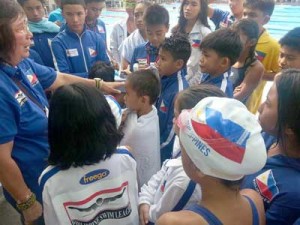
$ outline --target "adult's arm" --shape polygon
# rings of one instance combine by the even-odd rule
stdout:
[[[47,90],[53,91],[57,89],[57,88],[61,86],[80,82],[85,83],[92,86],[95,86],[95,81],[91,79],[87,79],[72,75],[58,72],[57,75],[57,76],[54,82]],[[108,82],[102,81],[101,91],[111,94],[120,94],[120,91],[115,88],[117,88],[124,85],[124,83],[122,82]]]
[[[15,200],[17,202],[25,202],[31,193],[31,192],[27,185],[26,185],[21,172],[19,168],[14,160],[11,155],[13,146],[13,141],[7,142],[9,143],[0,144],[0,181],[5,189],[6,189]],[[42,214],[42,208],[41,204],[37,201],[30,207],[22,212],[26,223],[29,223],[39,218]]]

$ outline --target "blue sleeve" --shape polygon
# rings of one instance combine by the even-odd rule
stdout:
[[[56,62],[56,66],[58,71],[66,73],[70,73],[71,69],[69,65],[66,53],[66,50],[59,41],[55,39],[52,40],[51,46],[55,62]]]
[[[158,107],[158,112],[160,128],[160,134],[161,154],[161,158],[162,162],[166,159],[171,158],[173,146],[175,135],[173,128],[174,105],[174,104],[176,93],[174,93],[167,96],[167,101],[163,100],[166,108],[167,108],[167,112],[165,116],[162,112],[161,113],[159,108]],[[165,144],[164,145],[164,146],[161,145]]]
[[[107,49],[107,35],[106,37],[107,33],[105,23],[101,20],[100,19],[100,23],[104,30],[104,35],[103,33],[104,41],[106,47]]]
[[[108,63],[110,63],[110,61],[107,55],[106,46],[104,42],[99,34],[98,33],[96,37],[97,43],[97,51],[98,55],[97,56],[97,60],[102,61]]]
[[[230,13],[231,12],[220,10],[222,9],[214,8],[213,16],[210,19],[212,20],[216,27],[216,29],[219,29],[220,22],[224,21],[228,16]]]
[[[14,99],[9,93],[4,93],[1,89],[0,94],[0,106],[1,104],[0,111],[0,144],[4,144],[13,141],[14,137],[17,133],[18,127],[17,129],[17,125],[19,120],[18,106],[17,103]]]
[[[228,84],[227,82],[226,92],[225,90],[226,95],[230,98],[233,98],[233,87],[232,82],[228,79],[227,78]]]
[[[31,65],[30,65],[36,75],[44,90],[48,88],[53,84],[57,77],[57,73],[53,68],[41,65],[34,62],[30,60],[28,60]]]
[[[288,225],[293,224],[300,214],[300,202],[299,193],[294,193],[289,192],[282,194],[278,194],[280,195],[274,198],[277,198],[273,200],[268,209],[266,209],[266,224],[271,225]]]

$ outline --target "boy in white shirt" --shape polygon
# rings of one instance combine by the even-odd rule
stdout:
[[[133,72],[127,79],[125,84],[126,94],[124,98],[127,107],[126,114],[126,118],[122,129],[124,136],[121,142],[121,145],[126,145],[132,147],[132,153],[135,158],[137,163],[138,183],[140,187],[150,179],[152,175],[156,173],[160,168],[161,163],[160,156],[160,146],[159,125],[159,121],[156,108],[153,105],[157,98],[160,92],[160,82],[158,77],[150,70],[143,70],[141,71]]]

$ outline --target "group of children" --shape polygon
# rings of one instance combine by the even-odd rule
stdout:
[[[78,84],[62,87],[51,98],[49,124],[49,138],[51,150],[48,167],[40,177],[40,184],[43,189],[44,215],[46,224],[149,224],[199,224],[224,223],[233,224],[230,214],[237,204],[241,213],[235,217],[238,224],[265,224],[263,204],[256,192],[246,192],[233,201],[231,197],[237,193],[243,176],[257,172],[254,178],[248,177],[241,187],[256,189],[265,201],[267,224],[292,224],[297,218],[300,208],[295,202],[290,210],[280,204],[285,201],[283,196],[278,205],[271,204],[281,192],[275,184],[271,198],[262,185],[269,185],[262,177],[261,171],[266,161],[266,153],[260,132],[260,127],[251,113],[256,113],[261,100],[262,91],[267,79],[272,80],[279,69],[300,68],[300,29],[296,28],[284,36],[279,43],[272,39],[263,26],[269,21],[274,9],[274,0],[245,0],[243,4],[243,20],[240,12],[233,13],[237,21],[229,28],[231,13],[224,13],[221,21],[218,9],[209,8],[205,0],[183,0],[179,20],[170,37],[165,37],[169,29],[169,15],[167,9],[157,4],[141,3],[135,4],[134,15],[137,29],[119,46],[122,53],[119,67],[126,71],[125,93],[115,96],[120,104],[127,108],[123,113],[116,100],[104,96],[99,91]],[[114,60],[107,47],[105,25],[98,18],[104,5],[104,1],[90,0],[63,0],[60,4],[64,18],[59,33],[54,25],[53,31],[56,35],[49,43],[49,52],[53,58],[53,63],[59,71],[93,79],[100,78],[113,83],[115,77]],[[285,146],[286,138],[282,138],[284,126],[269,129],[261,123],[264,131],[278,138],[283,152],[291,146]],[[287,74],[291,75],[295,81],[300,72],[296,70],[279,76],[276,81],[278,95],[284,92],[279,86],[286,86]],[[277,117],[272,121],[274,126],[282,119],[284,125],[293,126],[291,122],[280,117],[285,114],[272,107]],[[19,0],[24,9],[40,6],[40,0]],[[299,169],[298,153],[293,149],[288,151],[287,156],[292,158],[294,167]],[[215,199],[209,189],[220,191],[217,196],[231,204],[227,209]],[[297,141],[289,142],[298,146],[299,130],[296,125],[289,134]],[[221,28],[211,33],[207,19],[208,15]],[[50,33],[44,31],[45,22],[40,26],[34,23],[34,18],[27,18],[32,21],[37,33]],[[187,212],[164,214],[168,212],[181,210],[186,207],[190,210]],[[288,159],[280,159],[278,164],[286,166]],[[300,184],[297,172],[293,171],[297,184]],[[269,95],[277,93],[274,86]],[[123,115],[120,127],[116,123]],[[270,96],[264,105],[270,104]],[[297,107],[292,110],[298,116]],[[211,214],[217,217],[209,221]],[[201,208],[194,206],[200,201]],[[257,182],[253,188],[253,178]],[[201,215],[196,217],[191,211]],[[283,214],[276,215],[281,209]],[[263,169],[263,174],[270,170]],[[272,145],[275,139],[271,137]]]

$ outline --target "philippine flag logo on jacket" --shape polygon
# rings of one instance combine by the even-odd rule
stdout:
[[[165,105],[163,99],[160,106],[160,111],[164,112],[165,113],[166,113],[168,109]]]
[[[94,57],[97,56],[97,51],[91,48],[88,48],[90,55],[90,56]]]
[[[244,157],[246,145],[247,141],[250,136],[250,132],[246,130],[238,124],[231,120],[223,118],[222,113],[212,108],[206,108],[205,114],[206,116],[206,124],[200,123],[193,120],[191,121],[193,128],[197,134],[199,136],[213,149],[221,155],[226,158],[237,163],[241,163]]]
[[[268,202],[268,203],[272,201],[272,200],[279,192],[279,190],[276,184],[276,182],[274,178],[272,170],[268,170],[256,177],[254,181],[256,186],[257,191],[259,191],[264,200]]]
[[[193,39],[192,42],[192,47],[197,48],[199,48],[201,43],[201,40],[197,39]]]

